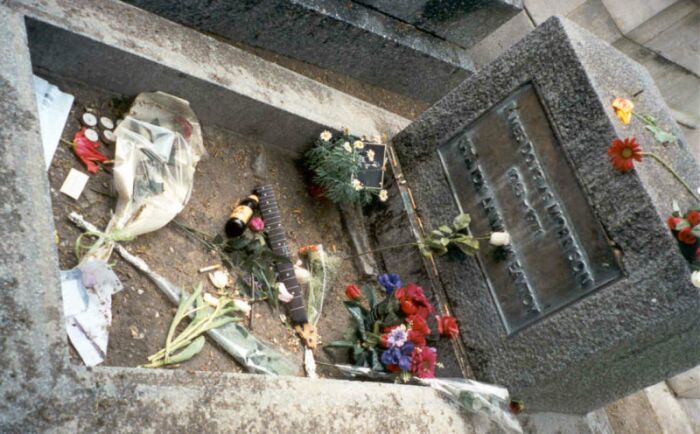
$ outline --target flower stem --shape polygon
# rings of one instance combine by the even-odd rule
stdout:
[[[700,196],[697,195],[691,188],[672,167],[663,159],[658,155],[653,152],[642,152],[642,156],[648,156],[654,158],[658,162],[668,171],[675,177],[678,182],[682,184],[691,195],[696,200],[700,201]]]
[[[422,243],[414,242],[412,243],[407,243],[399,244],[391,246],[384,247],[373,250],[371,250],[354,255],[348,256],[341,259],[342,260],[346,260],[355,258],[376,252],[383,251],[402,247],[415,246],[419,246]]]

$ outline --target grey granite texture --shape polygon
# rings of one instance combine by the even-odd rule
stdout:
[[[665,223],[674,198],[687,208],[693,200],[660,165],[648,160],[626,175],[615,171],[608,161],[607,148],[615,137],[636,136],[645,149],[662,155],[696,189],[700,184],[700,170],[690,155],[685,140],[648,73],[641,66],[564,18],[554,16],[484,69],[451,92],[392,140],[418,205],[418,213],[427,227],[435,227],[458,213],[435,149],[526,82],[534,83],[562,149],[569,160],[595,214],[615,248],[621,251],[624,277],[514,335],[507,336],[477,262],[470,259],[460,263],[438,260],[438,270],[451,307],[461,320],[460,327],[470,364],[478,379],[506,385],[516,397],[524,398],[528,409],[582,414],[696,365],[700,360],[700,292],[690,283],[690,270]],[[615,96],[635,96],[637,111],[654,115],[661,125],[680,137],[680,143],[665,147],[656,143],[637,121],[625,127],[616,118],[610,103]]]
[[[31,74],[30,51],[25,18],[30,17],[31,27],[40,22],[66,28],[94,41],[147,58],[154,56],[182,74],[182,87],[188,86],[189,75],[207,75],[206,59],[187,60],[187,52],[196,48],[227,56],[213,41],[114,0],[75,0],[68,3],[58,0],[9,2],[0,3],[0,111],[0,349],[0,432],[87,432],[353,432],[365,429],[374,432],[473,432],[472,419],[430,389],[399,385],[254,375],[103,367],[90,369],[70,364],[63,326],[58,268],[47,176],[42,158],[41,143]],[[297,107],[308,106],[306,119],[317,117],[327,98],[351,101],[321,86],[316,94],[306,80],[295,81],[296,75],[272,68],[278,80],[291,79],[289,83],[249,81],[247,97],[266,95],[271,98],[268,116],[291,106],[278,98],[282,89],[299,99]],[[242,54],[234,71],[244,72],[258,61]],[[132,72],[125,68],[113,67],[114,80],[103,83],[118,86],[118,76]],[[320,122],[339,113],[328,113],[310,122]],[[230,83],[224,87],[243,86],[247,83]],[[200,116],[206,127],[207,117]]]
[[[175,21],[232,41],[242,42],[336,71],[395,92],[432,102],[438,99],[468,76],[475,67],[463,48],[441,38],[417,29],[412,25],[358,4],[342,0],[217,0],[206,2],[194,0],[126,0],[130,3]]]
[[[324,128],[339,130],[346,126],[356,135],[393,135],[409,122],[405,119],[227,44],[134,7],[117,2],[105,2],[97,7],[86,8],[82,2],[72,2],[64,8],[61,2],[28,2],[20,2],[22,9],[28,12],[28,34],[34,68],[128,95],[158,89],[188,99],[196,113],[207,122],[244,134],[251,135],[293,153],[300,151]]]
[[[391,0],[355,0],[355,2],[365,4],[391,16],[411,24],[422,30],[429,32],[465,48],[470,48],[511,18],[523,10],[522,0],[403,0],[399,1]]]

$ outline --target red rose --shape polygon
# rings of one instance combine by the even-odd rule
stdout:
[[[676,226],[681,222],[684,220],[678,217],[669,217],[667,221],[668,226],[671,230],[675,230]]]
[[[688,213],[686,217],[692,228],[693,227],[697,225],[700,224],[700,212],[696,211],[692,211]]]
[[[679,232],[677,236],[680,241],[686,244],[691,245],[695,244],[695,243],[697,239],[692,233],[690,227],[686,227]]]
[[[361,290],[355,285],[350,285],[346,286],[345,294],[349,299],[354,300],[358,300],[362,298]]]
[[[407,315],[412,315],[416,314],[418,310],[417,308],[411,299],[404,299],[400,301],[401,310]]]
[[[396,364],[389,364],[391,365],[386,365],[385,368],[391,373],[395,373],[400,372],[400,369],[398,365]]]
[[[424,346],[416,346],[412,352],[411,365],[411,372],[416,376],[420,378],[435,378],[435,368],[437,356],[435,348]]]
[[[417,315],[413,315],[409,317],[408,316],[407,320],[410,326],[407,337],[409,340],[418,346],[422,346],[426,344],[425,337],[431,333],[430,329],[426,321],[421,316]]]
[[[440,334],[449,338],[455,338],[459,335],[459,331],[457,321],[453,316],[446,315],[444,316],[436,316],[438,331]]]

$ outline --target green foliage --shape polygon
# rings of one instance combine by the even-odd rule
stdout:
[[[216,307],[212,308],[203,302],[202,293],[202,287],[201,282],[191,295],[182,294],[181,299],[167,335],[164,348],[148,358],[148,363],[142,367],[153,368],[179,364],[190,359],[200,352],[206,340],[202,334],[209,330],[217,328],[238,319],[227,315],[237,310],[232,300],[222,297]],[[175,337],[175,331],[183,320],[188,317],[192,318],[186,328]]]
[[[260,285],[263,291],[256,286],[252,285],[244,279],[239,277],[237,284],[253,301],[266,299],[273,307],[278,308],[278,291],[276,277],[276,263],[280,258],[272,252],[268,246],[262,233],[254,233],[247,231],[240,237],[225,239],[220,235],[212,236],[175,221],[175,222],[187,235],[203,244],[207,250],[216,252],[222,261],[227,267],[253,276]]]
[[[324,349],[339,348],[349,349],[353,365],[366,367],[376,371],[383,371],[379,356],[381,349],[377,348],[379,344],[381,335],[384,327],[401,324],[403,321],[399,315],[400,307],[398,300],[392,296],[386,297],[378,303],[375,296],[375,287],[366,284],[362,289],[364,298],[368,303],[369,309],[357,301],[350,300],[343,302],[352,319],[352,323],[348,334],[343,339],[324,345]]]
[[[305,153],[304,160],[307,167],[313,174],[313,182],[323,189],[326,197],[335,203],[350,203],[357,202],[368,205],[379,191],[362,188],[358,190],[353,186],[352,182],[357,176],[363,156],[353,145],[360,138],[347,134],[333,136],[329,141],[317,139],[313,147]]]
[[[479,241],[469,234],[468,226],[471,220],[469,214],[460,214],[453,219],[452,227],[445,225],[441,225],[438,229],[430,231],[426,237],[420,243],[421,250],[424,256],[430,256],[434,255],[441,256],[447,253],[452,246],[467,255],[473,255],[479,250]]]
[[[654,136],[655,140],[662,144],[667,143],[675,143],[677,139],[673,134],[669,133],[659,127],[657,121],[654,117],[644,114],[646,115],[640,115],[639,117],[645,125],[645,129],[649,130]]]

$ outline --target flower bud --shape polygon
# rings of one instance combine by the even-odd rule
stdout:
[[[355,285],[350,285],[346,286],[345,294],[349,299],[354,300],[358,300],[362,298],[361,290]]]
[[[493,232],[490,237],[489,244],[496,246],[504,246],[510,244],[511,240],[509,233],[505,232]]]
[[[691,275],[691,281],[694,286],[698,288],[700,288],[700,271],[694,271]]]
[[[249,229],[253,232],[260,232],[264,230],[265,226],[264,221],[259,216],[255,216],[250,219],[250,220],[248,224]]]

